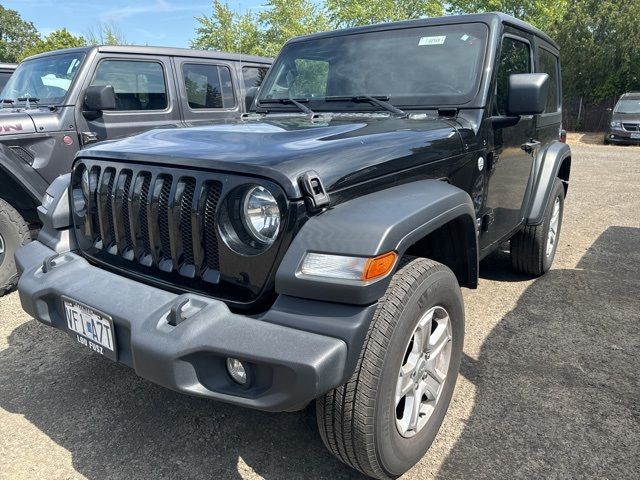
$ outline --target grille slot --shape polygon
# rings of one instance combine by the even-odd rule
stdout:
[[[171,253],[169,217],[169,197],[171,190],[171,181],[170,177],[160,177],[159,180],[162,184],[158,201],[158,215],[161,250],[161,259],[171,260]]]
[[[626,131],[635,132],[640,131],[640,124],[627,123],[623,123],[623,127]]]
[[[182,237],[184,263],[191,265],[195,265],[194,255],[191,212],[195,190],[195,179],[189,178],[185,181],[180,206],[180,230]]]
[[[210,182],[207,186],[206,191],[206,195],[204,217],[204,232],[205,256],[206,266],[210,269],[219,270],[218,240],[215,225],[215,215],[221,194],[222,190],[222,185],[218,182]]]
[[[140,237],[142,241],[142,253],[146,256],[151,256],[152,254],[151,242],[149,234],[148,216],[149,200],[149,193],[151,177],[151,174],[147,172],[143,172],[139,174],[139,178],[141,178],[141,183],[139,199],[139,210],[138,217],[140,233]]]

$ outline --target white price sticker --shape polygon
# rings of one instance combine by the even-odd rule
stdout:
[[[432,36],[428,37],[421,37],[419,41],[419,46],[441,45],[445,43],[446,37],[447,36]]]

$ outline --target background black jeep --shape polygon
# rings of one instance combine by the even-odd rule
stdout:
[[[547,35],[511,17],[497,13],[386,24],[318,34],[288,41],[266,78],[253,109],[242,121],[181,129],[156,130],[82,151],[70,174],[55,181],[40,212],[44,226],[37,241],[17,251],[20,299],[26,311],[46,324],[68,331],[79,343],[132,367],[140,376],[178,391],[271,411],[296,410],[315,400],[320,433],[327,447],[344,462],[375,478],[397,478],[423,456],[438,432],[454,390],[463,347],[464,311],[460,286],[477,287],[479,260],[509,240],[513,267],[534,276],[548,271],[554,259],[569,179],[571,151],[558,139],[562,128],[559,48]]]
[[[245,96],[252,98],[271,64],[268,58],[184,49],[131,46],[101,46],[61,50],[33,56],[23,61],[0,94],[0,297],[16,283],[17,273],[13,259],[14,251],[35,236],[40,225],[36,210],[49,184],[58,176],[69,171],[75,155],[80,148],[94,142],[121,137],[159,126],[177,126],[235,117],[246,110]]]

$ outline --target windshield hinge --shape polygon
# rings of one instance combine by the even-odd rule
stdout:
[[[328,206],[330,202],[328,193],[326,191],[318,174],[314,171],[308,171],[300,177],[299,181],[307,208],[311,212],[320,210]]]

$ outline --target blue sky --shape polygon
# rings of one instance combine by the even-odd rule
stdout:
[[[140,0],[136,1],[114,0],[2,0],[2,4],[5,8],[17,10],[24,20],[32,21],[41,34],[46,34],[57,29],[66,28],[78,36],[100,23],[112,22],[119,26],[128,41],[133,43],[166,46],[187,47],[194,34],[197,24],[195,17],[204,14],[210,15],[212,11],[212,2],[208,0]],[[237,11],[256,10],[263,4],[263,0],[228,0],[229,5]]]

